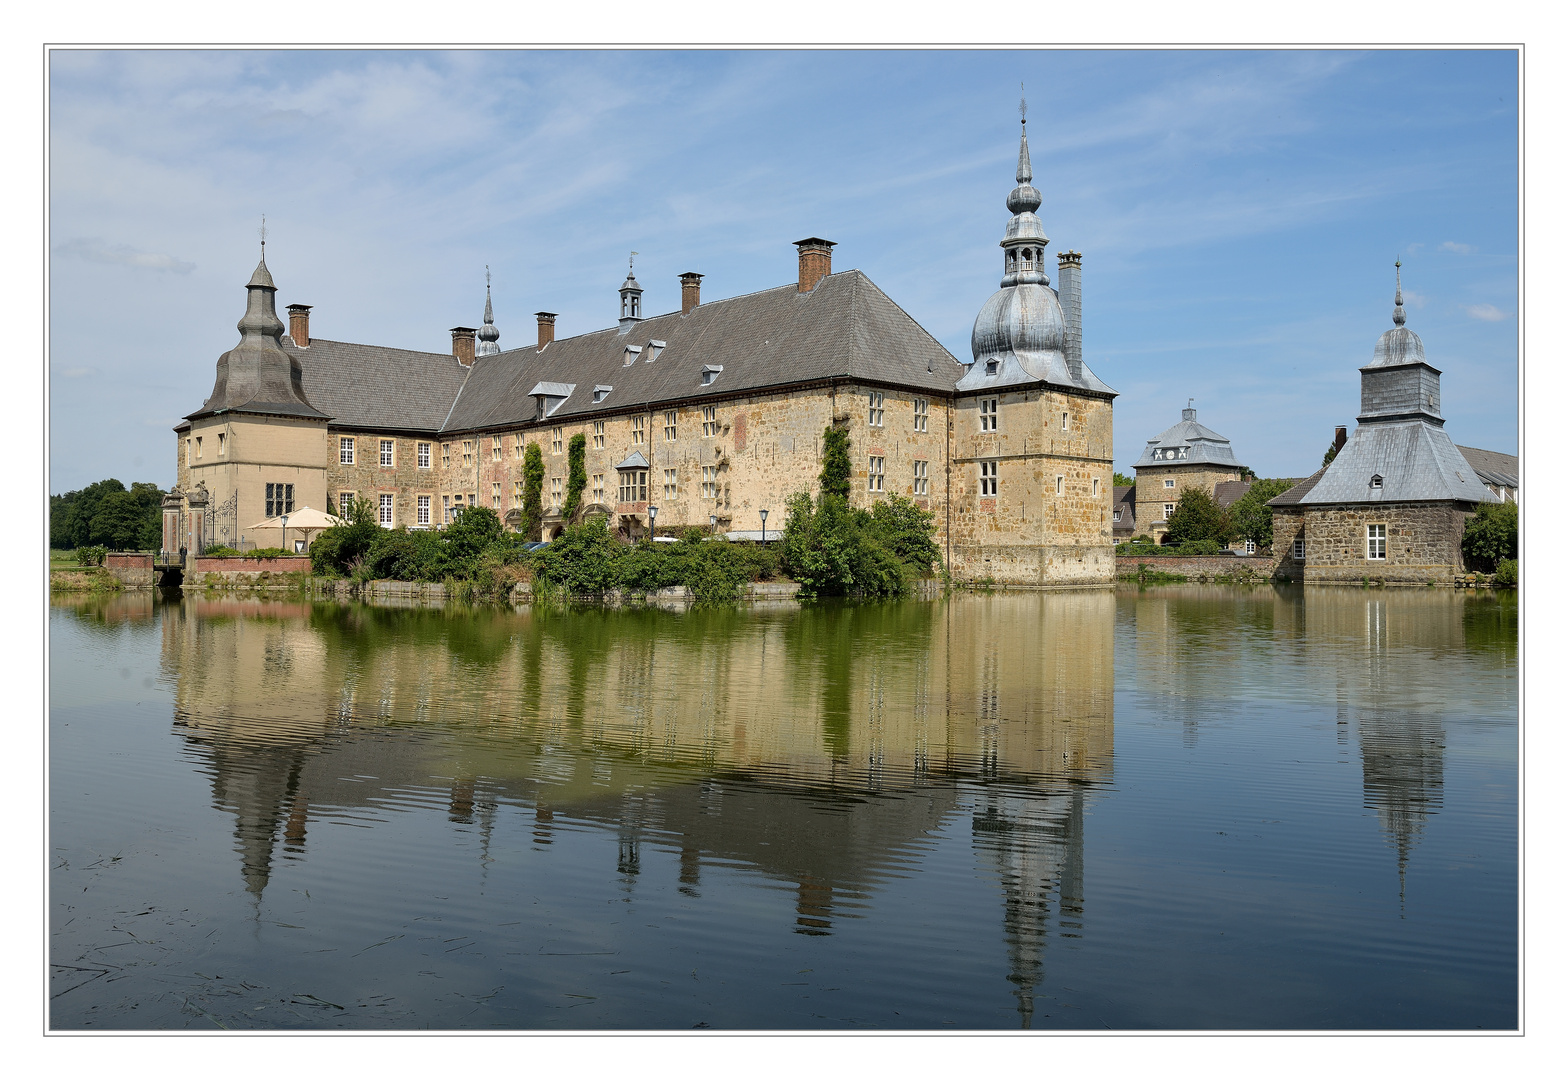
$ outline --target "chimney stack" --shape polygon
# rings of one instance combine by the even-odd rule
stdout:
[[[1081,298],[1081,253],[1074,251],[1058,253],[1058,294],[1064,322],[1063,351],[1070,372],[1076,377],[1081,373],[1082,361]]]
[[[462,327],[452,327],[452,354],[461,366],[471,367],[474,361],[475,349],[476,328]]]
[[[680,279],[682,290],[682,314],[684,315],[700,305],[700,283],[704,275],[693,272],[687,272],[680,275]]]
[[[310,344],[309,323],[309,315],[312,305],[292,304],[287,307],[289,318],[289,335],[294,344],[300,348],[308,348]]]
[[[1336,453],[1345,445],[1348,439],[1346,426],[1336,426],[1333,446]]]
[[[815,237],[810,237],[794,242],[798,249],[799,267],[798,292],[811,292],[819,281],[832,273],[831,264],[831,249],[836,246],[834,242]]]
[[[557,313],[542,311],[536,313],[538,324],[538,340],[537,351],[541,351],[549,344],[555,340],[555,321],[557,317]]]

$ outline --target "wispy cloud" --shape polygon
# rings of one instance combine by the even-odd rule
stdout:
[[[95,373],[96,369],[89,367],[70,367],[59,371],[58,374],[65,378],[76,379],[86,377]]]
[[[1427,294],[1404,288],[1402,291],[1402,296],[1405,306],[1416,309],[1422,309],[1426,307],[1428,300]]]
[[[1506,312],[1491,304],[1478,304],[1476,305],[1467,305],[1463,308],[1470,317],[1477,319],[1490,322],[1502,321],[1512,317],[1512,313]]]
[[[110,245],[100,238],[84,238],[78,237],[61,242],[53,248],[56,255],[75,257],[94,262],[123,265],[188,275],[195,268],[195,264],[168,254],[142,251],[125,244]]]
[[[1440,246],[1440,250],[1460,254],[1474,254],[1478,249],[1473,245],[1451,241],[1445,241]]]

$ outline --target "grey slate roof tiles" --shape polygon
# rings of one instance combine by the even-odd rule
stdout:
[[[1247,493],[1253,485],[1253,481],[1224,481],[1215,484],[1214,495],[1216,500],[1221,507],[1227,507],[1231,505]]]
[[[1519,485],[1519,462],[1517,456],[1503,453],[1456,445],[1457,449],[1484,482],[1517,489]]]
[[[333,418],[334,427],[439,432],[468,373],[451,355],[332,341],[313,337],[308,348],[300,348],[286,340],[283,348],[301,363],[305,393],[315,408]]]
[[[1190,418],[1185,418],[1148,442],[1134,467],[1170,464],[1211,464],[1240,468],[1228,439]],[[1155,459],[1156,450],[1174,448],[1179,450],[1183,445],[1187,448],[1185,456],[1175,459]],[[1195,411],[1188,409],[1183,414]]]
[[[1447,501],[1490,503],[1501,501],[1483,483],[1443,429],[1422,420],[1360,424],[1314,486],[1298,502],[1302,504],[1357,504],[1404,501]],[[1373,476],[1381,477],[1381,486],[1373,487]]]
[[[1282,507],[1299,505],[1305,496],[1310,493],[1326,471],[1325,466],[1269,501],[1267,505],[1274,507]]]

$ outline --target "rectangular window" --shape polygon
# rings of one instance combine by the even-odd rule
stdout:
[[[868,491],[875,492],[880,492],[884,490],[884,470],[885,458],[878,456],[870,456],[868,471]]]
[[[917,496],[924,496],[929,494],[928,462],[923,460],[917,460],[913,462],[914,468],[913,494]]]
[[[338,517],[346,521],[350,518],[355,497],[355,493],[348,491],[341,491],[338,497],[339,512]]]
[[[980,431],[985,432],[997,430],[998,408],[998,398],[987,398],[980,401]]]
[[[270,518],[279,515],[292,513],[294,509],[294,485],[281,483],[266,483],[265,488],[266,517]]]
[[[595,421],[593,425],[593,446],[596,448],[603,448],[605,444],[605,421]]]
[[[1167,520],[1174,513],[1175,505],[1176,504],[1168,503],[1164,505],[1164,513]]]
[[[718,466],[703,466],[701,494],[703,499],[718,499],[719,492],[717,479],[718,471]]]
[[[353,465],[355,462],[355,439],[352,437],[340,437],[340,464],[345,465]]]
[[[594,503],[603,504],[605,499],[605,474],[594,474],[592,478],[592,492]]]
[[[560,454],[563,449],[563,428],[559,427],[554,427],[551,432],[551,450],[552,454]]]
[[[913,403],[914,411],[914,431],[919,432],[926,432],[928,427],[929,403],[927,399],[915,398]]]
[[[202,437],[196,437],[195,442],[195,455],[197,459],[201,459],[203,455],[202,441]]]
[[[443,507],[443,522],[449,524],[454,520],[453,514],[452,499],[450,495],[442,495]]]
[[[491,436],[491,445],[492,461],[497,463],[503,461],[503,437],[499,435]]]
[[[1249,539],[1245,541],[1245,552],[1249,555],[1255,554],[1256,550],[1256,544],[1253,540]]]
[[[980,462],[980,489],[979,494],[983,497],[995,497],[998,492],[998,462]]]
[[[188,466],[190,464],[193,458],[192,451],[192,439],[188,438],[185,441],[187,464]]]
[[[666,442],[673,442],[677,440],[677,411],[666,411],[664,414],[664,438]]]
[[[394,495],[390,493],[380,493],[379,498],[379,513],[378,520],[380,525],[385,528],[391,528],[393,524]]]
[[[563,477],[556,476],[551,478],[551,506],[559,508],[563,503]]]
[[[1093,478],[1091,486],[1091,494],[1097,497],[1099,488],[1099,484],[1100,482],[1098,478]]]
[[[1165,479],[1163,483],[1165,488],[1170,489],[1175,487],[1175,483],[1174,479]]]
[[[392,467],[395,462],[394,456],[395,448],[394,440],[386,439],[381,439],[379,442],[379,464],[383,467]]]
[[[632,433],[632,444],[637,445],[642,444],[644,441],[646,416],[641,415],[633,416]]]
[[[671,499],[676,497],[678,492],[677,470],[673,469],[664,469],[663,497],[667,499]]]
[[[498,511],[502,508],[501,482],[492,482],[491,501],[492,508]]]
[[[621,503],[647,502],[647,492],[648,470],[627,469],[621,471],[619,497]]]
[[[1069,430],[1069,415],[1066,411],[1061,414],[1061,430],[1065,431]]]
[[[1113,522],[1120,522],[1122,512],[1118,509],[1113,511]]]
[[[1367,529],[1367,560],[1386,560],[1386,524],[1368,524]]]
[[[1305,553],[1305,543],[1304,538],[1298,538],[1292,541],[1292,558],[1298,561],[1304,561]]]
[[[883,426],[884,416],[884,395],[880,392],[873,392],[868,393],[868,425],[873,426]]]
[[[451,448],[450,443],[443,443],[441,456],[443,469],[451,467]]]
[[[702,435],[705,438],[717,436],[719,427],[716,417],[716,406],[703,406],[702,411]]]
[[[523,501],[523,482],[521,479],[513,480],[512,491],[512,502],[514,506],[520,506]]]
[[[421,526],[429,526],[431,522],[431,495],[419,495],[416,499],[416,523]]]
[[[1055,479],[1056,494],[1059,496],[1064,493],[1064,476],[1058,475]]]
[[[225,456],[226,452],[225,442],[226,438],[223,433],[219,433],[217,437],[218,443],[218,456]]]
[[[474,465],[474,440],[464,440],[462,443],[462,464],[465,468]]]
[[[420,442],[416,444],[416,464],[419,469],[429,469],[431,466],[431,444],[428,442]]]

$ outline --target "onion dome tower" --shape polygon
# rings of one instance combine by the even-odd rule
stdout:
[[[1032,168],[1027,137],[1026,103],[1021,102],[1022,124],[1015,185],[1005,203],[1012,215],[1000,244],[1004,253],[1004,271],[999,290],[984,304],[973,326],[971,342],[974,363],[957,384],[958,391],[976,391],[1041,382],[1109,394],[1113,391],[1082,364],[1081,355],[1068,356],[1068,348],[1081,341],[1077,326],[1067,327],[1059,293],[1050,287],[1046,266],[1048,237],[1036,212],[1044,199],[1032,182]],[[1070,253],[1062,258],[1077,272],[1078,253]]]
[[[500,333],[494,324],[493,311],[491,299],[491,280],[490,269],[486,266],[486,300],[482,327],[476,332],[477,344],[475,350],[476,357],[500,354],[500,350],[498,343]]]

